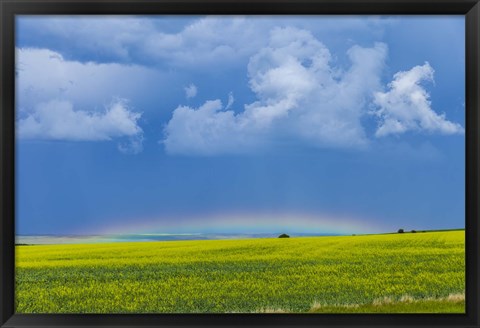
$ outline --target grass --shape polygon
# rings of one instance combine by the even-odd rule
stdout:
[[[67,245],[16,246],[16,300],[18,313],[255,313],[261,312],[368,313],[464,313],[465,269],[464,231],[444,231],[438,232],[380,235],[229,240],[154,242]]]
[[[394,313],[463,313],[465,306],[465,293],[459,294],[450,294],[448,297],[416,299],[410,296],[406,295],[402,297],[398,300],[394,300],[388,297],[375,300],[371,303],[367,304],[359,304],[343,306],[341,305],[323,305],[320,303],[314,303],[309,312],[314,313]]]

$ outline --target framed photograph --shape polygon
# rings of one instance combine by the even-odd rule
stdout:
[[[132,1],[1,0],[0,231],[0,327],[169,327],[173,326],[460,327],[479,327],[479,115],[479,1],[442,1],[262,0],[247,2],[227,0]]]

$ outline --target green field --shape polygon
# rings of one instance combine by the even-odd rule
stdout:
[[[16,291],[17,313],[166,313],[309,312],[321,313],[436,312],[464,313],[465,309],[465,232],[459,231],[330,237],[315,237],[201,241],[142,242],[101,244],[16,246]]]

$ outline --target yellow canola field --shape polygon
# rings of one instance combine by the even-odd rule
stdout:
[[[17,313],[190,313],[297,312],[464,312],[465,272],[465,231],[455,231],[353,236],[192,241],[135,242],[95,244],[16,246],[16,291]]]

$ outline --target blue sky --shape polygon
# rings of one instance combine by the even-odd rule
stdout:
[[[465,140],[464,16],[369,17],[365,16],[246,17],[218,16],[211,17],[183,16],[104,17],[18,16],[16,37],[17,221],[17,234],[181,233],[262,233],[266,232],[351,233],[392,231],[398,229],[464,228]]]

